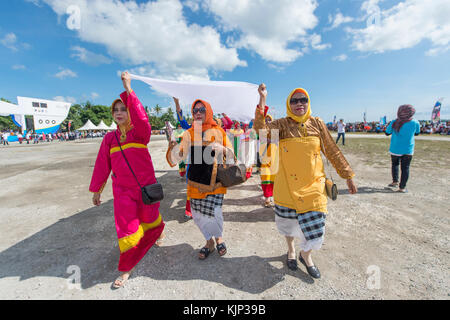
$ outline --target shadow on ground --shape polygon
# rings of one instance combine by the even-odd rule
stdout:
[[[395,191],[388,187],[380,188],[370,187],[366,187],[362,186],[364,187],[357,187],[359,195],[360,194],[364,194],[383,193],[395,193]],[[349,194],[348,189],[339,189],[338,192],[339,195],[347,195]]]
[[[63,219],[7,249],[0,253],[0,279],[8,277],[18,277],[20,281],[36,277],[56,277],[67,279],[73,275],[70,266],[78,266],[81,273],[81,286],[84,290],[100,283],[112,283],[118,274],[117,269],[119,254],[113,212],[113,200],[109,200],[98,207],[93,207]],[[187,281],[196,279],[219,283],[227,287],[255,294],[261,293],[281,282],[287,273],[307,283],[315,282],[306,273],[300,270],[293,272],[288,270],[285,264],[286,254],[280,256],[265,258],[254,256],[242,257],[218,256],[217,250],[204,261],[198,260],[198,250],[186,243],[171,246],[153,247],[137,266],[135,274],[157,280],[168,280]],[[173,221],[184,222],[184,201],[170,209],[174,199],[180,198],[185,199],[185,183],[180,183],[177,171],[169,171],[157,180],[165,187],[165,198],[161,204],[160,210],[166,222]],[[239,212],[226,215],[225,221],[256,221],[268,221],[274,217],[271,209],[263,208],[249,212]],[[271,263],[276,261],[284,263],[281,268],[274,267]]]

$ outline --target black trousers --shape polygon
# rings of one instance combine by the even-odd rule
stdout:
[[[401,168],[401,177],[399,187],[400,189],[404,189],[408,180],[409,176],[409,172],[410,164],[412,159],[412,155],[408,155],[398,156],[391,155],[392,169],[392,174],[393,182],[399,182],[399,165]]]

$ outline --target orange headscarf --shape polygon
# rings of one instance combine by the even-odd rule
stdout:
[[[217,123],[214,119],[213,116],[213,111],[210,104],[207,102],[203,100],[198,99],[193,102],[191,109],[191,113],[193,110],[196,104],[200,102],[205,106],[206,110],[205,119],[203,123],[202,124],[202,128],[201,132],[204,132],[210,129],[215,129],[220,131],[222,135],[223,142],[225,142],[226,133],[223,130]],[[195,120],[194,120],[190,129],[186,130],[190,133],[191,141],[200,141],[203,139],[200,137],[194,137],[195,129],[198,125]]]

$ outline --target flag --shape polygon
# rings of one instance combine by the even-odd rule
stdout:
[[[433,108],[431,119],[431,121],[433,124],[438,123],[440,122],[440,118],[441,102],[438,100]]]
[[[333,125],[337,124],[336,123],[336,115],[334,115],[333,121]]]

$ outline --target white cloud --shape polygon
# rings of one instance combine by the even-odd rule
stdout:
[[[57,96],[52,99],[55,101],[64,102],[68,102],[74,104],[76,103],[76,98],[68,96],[68,97],[61,96]]]
[[[94,92],[91,93],[91,98],[94,100],[100,96],[98,93]]]
[[[336,61],[340,61],[340,62],[344,61],[348,59],[348,56],[345,54],[341,54],[341,55],[333,57],[333,60]]]
[[[280,62],[286,63],[295,61],[297,58],[301,57],[303,53],[301,49],[290,46],[295,45],[303,44],[308,36],[308,31],[313,29],[318,23],[318,18],[313,14],[318,5],[316,0],[280,0],[276,1],[270,0],[231,0],[227,1],[219,0],[207,0],[204,5],[209,11],[213,13],[224,31],[233,31],[238,33],[235,39],[231,38],[228,42],[239,48],[244,48],[254,51],[267,61]],[[322,49],[322,47],[316,43],[316,47]]]
[[[74,46],[70,48],[72,52],[71,57],[77,58],[80,61],[85,63],[89,65],[96,66],[102,64],[108,64],[113,63],[111,59],[103,55],[94,53],[82,47],[78,46]]]
[[[386,10],[380,10],[378,6],[379,0],[370,0],[363,3],[361,10],[365,11],[369,20],[378,11],[380,21],[372,20],[379,23],[370,23],[364,28],[360,29],[346,28],[347,32],[351,35],[353,41],[352,45],[354,49],[363,52],[370,52],[381,53],[392,50],[399,50],[413,47],[425,40],[432,44],[432,48],[426,53],[432,55],[440,51],[445,51],[450,42],[450,0],[406,0]]]
[[[334,19],[330,14],[329,17],[329,23],[332,25],[326,30],[330,30],[338,28],[341,25],[345,23],[353,22],[355,19],[351,17],[345,16],[338,10],[338,11],[334,17]]]
[[[201,6],[201,2],[198,0],[187,0],[183,2],[183,5],[187,7],[193,11],[194,12],[198,12],[200,10]]]
[[[26,70],[26,66],[22,65],[13,65],[12,68],[14,70]]]
[[[43,0],[60,16],[66,16],[66,11],[69,5],[75,5],[79,7],[81,15],[80,30],[74,30],[82,41],[103,45],[111,57],[117,58],[130,65],[151,65],[159,76],[165,76],[178,73],[181,77],[200,74],[207,77],[209,71],[230,71],[239,66],[246,66],[245,61],[240,60],[236,49],[227,47],[221,43],[220,34],[212,27],[188,23],[183,15],[183,7],[179,0],[160,0],[143,3],[99,0]]]
[[[73,78],[77,77],[77,74],[73,71],[69,69],[64,69],[66,68],[59,67],[59,72],[54,75],[54,77],[61,79],[61,80],[67,78]]]
[[[16,35],[14,33],[10,33],[6,35],[0,40],[0,43],[6,47],[7,48],[13,51],[18,51],[18,44]]]
[[[28,50],[32,47],[27,43],[25,43],[19,42],[17,36],[13,33],[7,33],[1,40],[0,38],[0,43],[7,48],[15,52],[19,51],[19,49],[24,49]]]
[[[316,50],[323,50],[331,47],[331,44],[325,44],[321,43],[322,39],[321,40],[321,35],[315,34],[314,34],[310,36],[310,43],[312,48]]]

